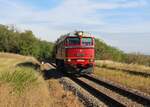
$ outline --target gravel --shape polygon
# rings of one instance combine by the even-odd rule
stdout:
[[[100,101],[96,98],[90,94],[85,90],[82,88],[77,84],[70,79],[66,77],[62,77],[60,80],[60,83],[63,84],[64,89],[67,90],[73,91],[73,93],[77,96],[78,96],[79,99],[82,103],[83,101],[83,104],[87,107],[106,107],[106,105],[102,102]]]
[[[119,93],[113,92],[113,91],[102,86],[94,83],[95,82],[89,81],[89,80],[84,78],[80,78],[80,80],[88,84],[101,92],[107,95],[108,96],[109,96],[114,99],[122,103],[128,107],[135,107],[133,106],[138,107],[142,107],[142,105],[138,104],[137,103],[132,101],[125,97],[118,94]]]

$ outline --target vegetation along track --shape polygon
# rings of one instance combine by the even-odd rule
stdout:
[[[112,83],[107,81],[100,78],[98,78],[93,75],[84,75],[80,77],[69,76],[70,78],[71,79],[79,85],[90,93],[98,99],[104,102],[106,105],[111,106],[149,106],[150,104],[150,98],[147,96],[142,95],[138,93],[138,94],[126,88],[118,86],[118,85]],[[55,67],[56,67],[55,64],[51,64]]]
[[[97,67],[105,68],[108,69],[112,70],[116,70],[124,72],[135,75],[140,76],[146,77],[150,77],[150,73],[149,72],[145,72],[133,70],[125,69],[121,68],[123,69],[112,67],[104,67],[106,66],[102,67],[97,65]]]

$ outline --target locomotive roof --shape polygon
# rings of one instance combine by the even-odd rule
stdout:
[[[76,32],[71,32],[65,35],[68,36],[79,36],[78,33],[82,33],[82,36],[91,36],[91,34],[87,32],[81,31],[74,31]]]
[[[62,36],[58,39],[57,39],[56,43],[61,43],[59,42],[63,41],[68,37],[78,37],[79,36],[78,33],[82,32],[82,36],[85,37],[83,36],[88,37],[92,37],[92,35],[90,33],[82,31],[73,31],[75,32],[71,32],[64,35],[60,35]]]

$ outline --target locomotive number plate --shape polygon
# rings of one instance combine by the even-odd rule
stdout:
[[[78,58],[79,57],[82,57],[86,55],[82,53],[77,53]]]
[[[79,62],[84,62],[86,60],[80,59],[76,60]]]

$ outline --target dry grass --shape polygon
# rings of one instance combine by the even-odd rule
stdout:
[[[8,54],[1,53],[0,56],[0,107],[49,107],[51,104],[48,87],[44,80],[43,79],[33,68],[29,67],[16,67],[17,64],[24,62],[29,62],[38,63],[37,60],[31,57],[27,57],[19,55],[11,54],[6,53]]]
[[[84,107],[82,103],[78,100],[78,98],[74,96],[72,92],[63,90],[63,86],[59,84],[59,81],[55,79],[50,79],[52,80],[48,80],[50,91],[50,95],[52,98],[51,97],[53,104],[52,102],[52,107]]]
[[[95,70],[95,74],[98,76],[102,77],[106,79],[109,79],[110,80],[126,86],[131,88],[136,89],[149,94],[150,96],[150,78],[148,77],[137,76],[129,74],[129,73],[117,71],[118,70],[111,70],[109,69],[96,67]]]
[[[112,68],[118,70],[124,70],[133,71],[146,73],[150,73],[150,67],[144,66],[145,65],[132,64],[128,64],[116,62],[111,61],[107,60],[98,60],[96,61],[96,65],[97,67],[108,68]]]
[[[0,83],[0,107],[49,107],[50,103],[51,104],[49,96],[49,92],[46,86],[44,85],[46,84],[41,84],[38,86],[29,86],[25,89],[23,93],[19,95],[14,92],[13,87],[7,84],[2,83],[1,85]]]
[[[11,68],[11,71],[14,69],[17,64],[25,62],[32,62],[34,64],[40,64],[35,58],[28,56],[24,56],[16,54],[11,54],[13,53],[9,54],[11,53],[0,53],[0,63],[1,61],[0,66],[0,72],[7,71],[9,71]]]
[[[4,83],[8,83],[14,87],[14,91],[18,93],[20,93],[28,86],[33,85],[37,85],[39,83],[38,78],[37,74],[36,76],[35,74],[35,70],[31,68],[22,67],[18,67],[14,70],[16,71],[10,71],[12,72],[8,71],[2,72],[0,74],[0,81]]]

